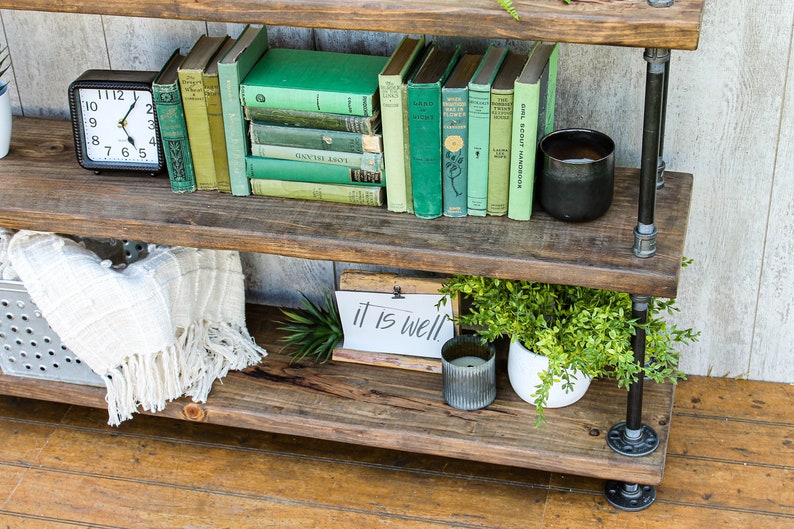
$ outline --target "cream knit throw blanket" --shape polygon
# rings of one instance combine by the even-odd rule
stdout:
[[[244,280],[238,252],[159,246],[152,246],[148,256],[123,268],[115,268],[72,240],[50,233],[22,231],[13,236],[8,249],[10,262],[52,328],[77,356],[105,380],[110,425],[116,425],[130,418],[139,406],[148,411],[161,411],[168,401],[186,395],[199,402],[205,401],[215,380],[234,370],[258,363],[266,352],[255,344],[245,325]]]

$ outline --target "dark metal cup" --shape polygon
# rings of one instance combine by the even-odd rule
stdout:
[[[587,129],[562,129],[544,136],[539,143],[539,149],[542,160],[542,168],[539,180],[539,193],[541,206],[550,215],[560,220],[575,222],[593,220],[605,214],[612,202],[614,187],[614,141],[604,133]]]

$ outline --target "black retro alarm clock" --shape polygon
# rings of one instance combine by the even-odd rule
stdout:
[[[98,173],[104,170],[121,170],[154,173],[162,172],[165,165],[162,143],[152,93],[152,83],[158,73],[153,71],[108,70],[92,69],[85,72],[69,85],[69,102],[77,159],[81,166]]]

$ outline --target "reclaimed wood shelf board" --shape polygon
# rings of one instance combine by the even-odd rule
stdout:
[[[585,223],[559,222],[538,209],[528,223],[500,217],[474,217],[421,220],[412,215],[392,213],[383,208],[261,197],[237,197],[216,192],[172,193],[167,176],[97,175],[77,165],[69,122],[16,117],[10,154],[0,162],[0,226],[205,248],[229,249],[304,258],[372,264],[451,274],[461,273],[594,287],[646,295],[669,297],[676,296],[689,212],[692,176],[684,173],[666,172],[666,186],[657,193],[657,253],[652,259],[639,259],[632,255],[633,230],[636,223],[639,170],[620,168],[616,170],[615,199],[608,213],[596,221]]]
[[[272,320],[279,315],[272,307],[249,306],[248,329],[270,353],[258,366],[232,373],[215,385],[206,403],[200,404],[184,399],[172,402],[159,416],[420,453],[585,476],[654,485],[662,481],[675,386],[645,383],[643,421],[658,432],[661,446],[651,455],[637,458],[618,455],[605,444],[608,428],[625,419],[626,390],[618,389],[613,380],[595,380],[584,398],[573,406],[546,411],[547,425],[535,429],[535,407],[519,399],[510,387],[503,359],[498,369],[497,400],[484,410],[460,411],[443,403],[441,375],[381,367],[330,362],[319,366],[308,362],[290,366],[288,357],[283,355]],[[0,393],[10,395],[105,409],[104,388],[4,375],[0,375]]]
[[[384,0],[369,2],[365,6],[344,0],[151,0],[107,0],[103,2],[84,0],[1,0],[0,9],[16,9],[89,14],[167,18],[354,30],[361,30],[468,37],[530,40],[694,50],[698,44],[704,0],[676,0],[672,7],[658,8],[650,6],[646,0],[592,0],[567,4],[560,0],[513,0],[521,20],[515,20],[494,0],[449,0],[442,2],[431,0]]]

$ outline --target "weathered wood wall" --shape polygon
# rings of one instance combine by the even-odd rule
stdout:
[[[695,263],[683,272],[679,299],[682,312],[674,318],[681,324],[694,326],[703,332],[699,343],[685,351],[683,368],[689,373],[794,382],[794,366],[786,360],[794,332],[794,239],[794,148],[794,13],[788,0],[710,0],[706,1],[700,47],[695,52],[673,52],[665,152],[668,169],[694,173],[695,186],[686,253]],[[67,117],[66,86],[87,68],[158,69],[175,47],[188,48],[201,33],[237,35],[241,25],[30,12],[2,10],[2,41],[8,43],[12,55],[11,91],[14,114]],[[616,139],[618,164],[638,166],[645,68],[642,50],[564,45],[561,54],[556,127],[581,126],[602,130]],[[342,263],[289,260],[281,257],[245,254],[251,301],[295,305],[302,290],[313,297],[333,285]],[[269,27],[273,45],[388,54],[401,35],[366,32],[348,32]],[[468,40],[461,42],[466,49],[484,49],[486,41]],[[521,50],[527,43],[509,42]]]

